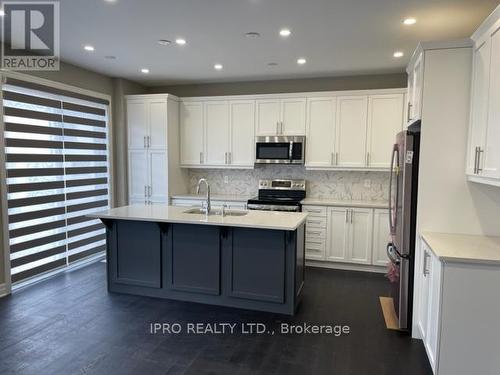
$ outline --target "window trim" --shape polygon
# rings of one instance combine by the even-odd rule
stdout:
[[[16,72],[0,72],[0,165],[5,166],[6,159],[5,150],[5,142],[4,131],[5,133],[3,98],[3,85],[6,78],[16,79],[50,87],[56,89],[64,90],[78,94],[85,95],[109,101],[108,126],[108,155],[109,177],[108,181],[109,187],[109,203],[110,207],[115,207],[114,170],[114,130],[112,96],[83,88],[25,74]],[[10,259],[10,250],[8,225],[7,188],[7,172],[5,167],[0,168],[0,195],[2,226],[3,244],[0,244],[4,250],[4,283],[5,294],[10,294],[12,290]],[[44,277],[49,277],[57,273],[63,272],[73,269],[70,267],[66,267],[48,272]],[[103,256],[96,256],[95,260],[101,259]],[[32,283],[40,281],[39,278]],[[27,286],[25,282],[21,287]],[[0,282],[0,291],[2,286]]]

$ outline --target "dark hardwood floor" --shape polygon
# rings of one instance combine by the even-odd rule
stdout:
[[[346,374],[393,375],[432,374],[422,343],[397,332],[386,330],[380,309],[378,295],[388,295],[388,284],[383,276],[375,274],[308,268],[304,298],[297,314],[293,317],[213,306],[108,293],[106,289],[105,264],[97,263],[81,269],[65,273],[23,290],[0,300],[0,374],[35,374],[39,375],[100,374],[316,374],[342,375]],[[156,334],[150,334],[150,323],[181,323],[185,330],[187,323],[238,323],[254,322],[266,324],[268,331],[275,330],[276,334]],[[278,329],[281,323],[340,324],[350,326],[350,334],[338,337],[324,334],[296,335],[281,334]]]

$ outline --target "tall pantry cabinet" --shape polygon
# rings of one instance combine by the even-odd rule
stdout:
[[[168,203],[170,189],[184,191],[185,177],[178,167],[178,143],[179,133],[178,99],[172,95],[160,94],[158,95],[130,95],[126,97],[127,107],[128,155],[128,190],[129,204]]]

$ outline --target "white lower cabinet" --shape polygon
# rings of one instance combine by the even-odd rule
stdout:
[[[373,241],[372,264],[380,266],[387,266],[389,261],[387,255],[386,248],[389,241],[390,243],[389,215],[387,209],[374,209],[373,234]]]
[[[313,206],[304,205],[302,210],[309,214],[306,224],[306,259],[323,261],[367,265],[384,266],[388,263],[385,251],[389,230],[386,210],[380,209],[364,208]]]
[[[435,375],[497,374],[500,367],[500,358],[498,354],[500,347],[500,326],[497,321],[500,314],[500,302],[498,288],[500,284],[500,265],[495,261],[457,258],[453,259],[453,246],[460,246],[456,240],[448,242],[434,240],[434,246],[443,246],[446,250],[435,248],[446,253],[446,258],[440,259],[423,237],[419,237],[419,255],[415,269],[415,286],[419,292],[418,305],[415,311],[417,326],[433,371]],[[476,253],[481,254],[481,246],[487,247],[488,241],[479,237],[473,246]]]

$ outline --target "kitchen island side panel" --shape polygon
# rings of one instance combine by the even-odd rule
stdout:
[[[139,222],[128,220],[106,220],[108,247],[108,291],[115,292],[234,307],[293,315],[300,299],[300,291],[303,280],[303,240],[304,224],[294,231],[209,226],[189,224],[173,224],[150,222],[140,222],[141,231],[137,231]],[[130,264],[139,259],[142,253],[147,254],[148,274],[141,277],[139,269],[134,275],[134,279],[118,278],[122,263],[130,273]]]

